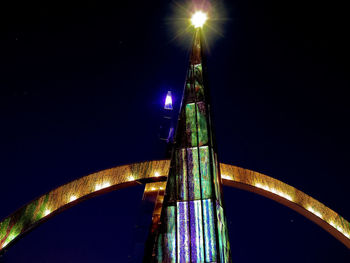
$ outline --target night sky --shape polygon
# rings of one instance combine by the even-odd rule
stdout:
[[[190,34],[184,34],[177,38],[179,6],[185,2],[166,1],[61,1],[10,1],[11,5],[0,4],[0,218],[2,219],[27,202],[56,187],[87,174],[127,163],[165,158],[164,146],[158,138],[162,101],[168,89],[175,94],[175,104],[179,106],[188,62]],[[349,192],[350,174],[348,167],[350,154],[349,99],[347,92],[350,86],[349,15],[344,1],[297,0],[293,1],[261,0],[235,0],[214,3],[225,19],[218,24],[219,34],[211,33],[207,55],[209,80],[218,153],[221,161],[257,171],[281,180],[307,193],[350,220]],[[138,186],[117,191],[88,200],[51,219],[30,233],[12,247],[0,261],[8,263],[17,262],[126,262],[132,248],[132,234],[141,203],[143,187]],[[350,262],[349,249],[315,224],[293,211],[271,200],[238,189],[224,188],[233,262]]]

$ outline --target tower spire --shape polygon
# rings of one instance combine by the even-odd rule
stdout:
[[[205,61],[203,61],[202,34],[201,26],[195,26],[194,36],[187,75],[177,126],[174,144],[172,150],[171,165],[168,177],[158,230],[155,236],[152,256],[146,252],[145,262],[172,262],[177,263],[200,262],[231,262],[230,249],[226,222],[222,200],[221,179],[213,136],[210,112],[209,95],[205,75]]]

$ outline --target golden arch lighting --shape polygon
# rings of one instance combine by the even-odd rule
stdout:
[[[199,28],[203,26],[205,23],[207,19],[207,14],[201,11],[198,11],[194,13],[191,18],[191,23],[195,28]]]
[[[255,186],[259,188],[264,189],[266,191],[273,193],[282,197],[290,201],[293,201],[293,198],[289,195],[281,191],[276,189],[269,186],[263,185],[259,183],[255,183]],[[311,212],[313,212],[312,210]]]
[[[312,207],[311,206],[307,208],[310,212],[314,214],[320,218],[323,218],[321,213],[317,211]]]
[[[223,174],[220,176],[224,179],[229,180],[233,179],[229,176],[224,174]]]
[[[69,200],[71,202],[75,201],[77,198],[75,195],[72,195]]]
[[[117,189],[121,188],[124,183],[130,183],[130,175],[133,174],[134,179],[144,180],[150,191],[153,186],[156,171],[164,175],[161,188],[164,188],[166,179],[170,166],[170,160],[161,160],[157,161],[151,161],[120,166],[95,173],[77,179],[67,184],[63,185],[36,199],[28,203],[12,214],[0,221],[0,253],[4,251],[12,242],[21,238],[30,230],[35,226],[38,226],[46,221],[41,221],[47,207],[51,209],[47,211],[52,217],[65,210],[67,203],[67,193],[74,193],[79,198],[76,203],[87,199],[94,190],[95,184],[103,184],[103,176],[109,179],[110,185]],[[267,195],[260,191],[256,191],[258,183],[266,188],[273,188],[285,193],[289,193],[294,196],[292,201],[283,204],[310,219],[336,238],[348,248],[350,248],[350,223],[337,213],[311,197],[297,189],[273,178],[253,171],[221,163],[220,168],[224,177],[231,178],[231,180],[223,180],[223,185],[241,189],[249,189],[253,192],[271,199],[275,201],[280,202],[275,196]],[[323,215],[322,219],[307,209],[314,206],[314,209]],[[131,185],[138,185],[136,181]],[[29,209],[33,214],[28,213]],[[9,224],[12,220],[13,224]]]
[[[95,191],[98,191],[105,188],[109,187],[111,184],[109,182],[105,182],[102,184],[97,184],[95,187]]]
[[[134,176],[130,175],[128,178],[128,181],[134,181],[135,180]]]
[[[46,209],[44,212],[44,216],[46,216],[50,214],[51,212],[51,210],[50,209]]]

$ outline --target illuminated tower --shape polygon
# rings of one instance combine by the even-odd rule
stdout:
[[[199,12],[193,16],[192,22],[195,28],[189,66],[174,141],[172,125],[163,138],[168,142],[171,149],[171,158],[163,160],[154,160],[121,165],[83,176],[50,191],[29,202],[5,218],[0,220],[0,262],[3,253],[33,229],[62,212],[88,199],[122,188],[146,184],[138,223],[135,227],[135,246],[133,255],[128,258],[132,262],[150,262],[181,263],[198,262],[227,263],[231,262],[230,248],[221,189],[221,184],[255,193],[271,199],[294,210],[317,224],[332,235],[350,249],[350,223],[337,213],[312,197],[281,181],[260,173],[228,164],[218,164],[211,122],[209,93],[206,83],[205,65],[202,46],[202,26],[206,19],[206,14]],[[171,117],[172,105],[171,92],[169,91],[165,99],[164,116],[169,125]]]
[[[195,26],[193,44],[190,56],[190,60],[174,142],[169,173],[164,198],[161,192],[156,203],[156,208],[162,202],[160,218],[154,215],[152,231],[153,235],[152,241],[153,249],[148,246],[152,252],[146,250],[144,262],[172,262],[177,263],[200,262],[231,262],[230,249],[222,196],[220,171],[217,158],[210,113],[210,104],[208,88],[206,84],[205,63],[202,46],[202,28],[207,16],[201,12],[197,12],[192,18],[192,24]],[[154,211],[159,213],[159,208]]]

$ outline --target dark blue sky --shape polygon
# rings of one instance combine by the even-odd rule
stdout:
[[[175,1],[84,1],[70,1],[12,1],[10,5],[0,4],[0,162],[1,167],[0,218],[3,218],[28,201],[64,183],[96,171],[131,162],[164,158],[164,149],[158,138],[161,100],[169,88],[176,93],[179,102],[185,78],[189,46],[182,41],[172,40],[175,34],[172,17],[175,11]],[[264,173],[296,187],[322,202],[350,220],[348,165],[350,141],[348,89],[350,85],[349,68],[350,52],[347,36],[349,21],[347,10],[340,1],[316,1],[238,0],[222,2],[227,19],[220,28],[223,34],[210,44],[208,67],[214,121],[219,157],[221,161]],[[13,246],[3,258],[3,262],[126,262],[131,247],[133,227],[136,221],[143,189],[139,186],[91,199],[59,215],[33,231]],[[350,262],[350,254],[347,248],[319,227],[291,210],[270,200],[240,190],[225,188],[224,192],[234,262]]]

